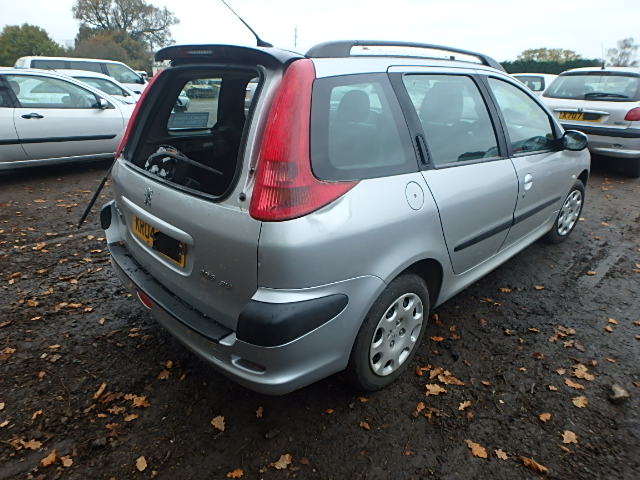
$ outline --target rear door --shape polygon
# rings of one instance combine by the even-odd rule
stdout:
[[[470,269],[496,254],[503,243],[512,223],[517,194],[517,176],[504,148],[504,141],[490,114],[491,106],[487,105],[480,90],[477,78],[472,74],[406,72],[399,81],[408,95],[404,103],[410,123],[414,123],[417,143],[427,164],[423,176],[439,209],[441,223],[454,272],[460,274]]]
[[[96,108],[98,97],[92,92],[62,79],[37,75],[6,75],[7,79],[19,102],[14,111],[14,125],[24,149],[29,159],[40,159],[95,155],[108,155],[114,152],[125,125],[120,109],[111,103],[107,109]]]
[[[563,161],[564,151],[557,151],[556,133],[548,114],[525,90],[515,83],[500,78],[488,77],[488,87],[497,105],[498,110],[505,127],[509,153],[518,178],[518,199],[514,214],[514,222],[503,247],[508,246],[547,223],[550,218],[555,216],[561,202],[573,182],[572,175],[573,162]]]

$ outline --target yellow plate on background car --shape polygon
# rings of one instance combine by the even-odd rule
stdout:
[[[594,122],[598,122],[601,120],[601,116],[592,114],[586,117],[584,112],[560,112],[559,117],[560,120],[584,121]]]
[[[185,244],[167,235],[136,216],[133,216],[132,227],[133,232],[147,245],[184,269],[186,262],[186,254],[187,250]]]

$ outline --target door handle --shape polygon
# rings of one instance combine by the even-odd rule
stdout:
[[[21,116],[22,118],[27,119],[41,119],[45,117],[37,113],[28,113],[30,114],[25,114]]]
[[[533,176],[530,174],[526,174],[523,181],[523,186],[525,191],[527,191],[531,189],[533,182]]]

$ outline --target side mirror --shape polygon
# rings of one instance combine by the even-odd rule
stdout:
[[[579,131],[573,130],[568,130],[563,133],[562,139],[562,145],[564,149],[572,151],[578,151],[582,150],[586,148],[588,144],[588,139],[587,135]]]
[[[96,108],[98,108],[102,110],[108,109],[109,107],[109,103],[105,99],[100,97],[97,100]]]

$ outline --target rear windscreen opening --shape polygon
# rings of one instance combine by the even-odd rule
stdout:
[[[236,176],[243,140],[246,121],[254,101],[253,89],[248,99],[248,85],[258,85],[260,76],[258,70],[248,69],[237,70],[194,67],[176,67],[164,73],[161,83],[154,90],[154,95],[147,100],[151,103],[151,111],[139,120],[143,125],[133,152],[125,155],[130,161],[150,174],[180,187],[218,197],[229,191]]]

